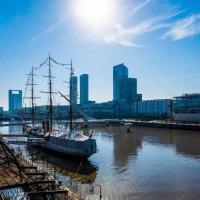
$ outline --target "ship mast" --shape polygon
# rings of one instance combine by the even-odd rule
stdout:
[[[32,112],[32,125],[34,128],[35,124],[35,114],[34,99],[34,76],[33,78],[34,74],[33,71],[34,73],[34,69],[32,65],[31,76],[31,98]]]
[[[51,64],[54,64],[64,66],[68,64],[63,64],[58,62],[51,57],[49,52],[49,55],[45,61],[41,64],[40,63],[40,67],[44,65],[47,65],[48,67],[48,76],[43,76],[48,78],[48,92],[42,91],[42,93],[48,93],[49,95],[49,109],[48,111],[50,124],[49,128],[49,132],[51,133],[53,129],[53,101],[52,97],[55,92],[53,92],[52,83],[52,78],[56,78],[52,76],[52,71],[51,67],[54,66]]]
[[[72,79],[73,71],[72,60],[71,58],[70,71],[70,81],[69,82],[70,86],[69,97],[70,98],[69,103],[69,115],[70,129],[70,135],[71,137],[72,127],[73,114],[72,101]]]
[[[67,101],[69,102],[69,131],[70,129],[69,134],[69,138],[71,138],[71,136],[73,128],[72,124],[73,118],[73,113],[72,98],[73,93],[72,91],[73,87],[72,89],[72,83],[73,69],[72,58],[71,61],[69,64],[62,64],[64,65],[68,65],[71,67],[67,68],[71,71],[70,72],[69,82],[66,83],[69,83],[69,98],[68,98],[60,92],[59,92],[62,97]]]
[[[28,86],[30,86],[31,87],[30,92],[30,97],[28,97],[24,96],[24,99],[30,99],[31,101],[31,114],[32,122],[32,126],[35,126],[35,99],[40,97],[35,97],[34,89],[34,85],[37,85],[34,82],[34,78],[35,74],[34,73],[34,69],[38,69],[36,68],[35,68],[32,66],[31,72],[28,74],[27,74],[29,77],[26,85],[25,94]]]
[[[50,124],[50,128],[49,126],[50,130],[48,131],[52,132],[53,122],[53,107],[52,103],[53,105],[52,100],[52,79],[51,64],[51,58],[49,53],[48,64],[48,70],[49,86],[49,98],[50,102],[49,107],[49,114]]]
[[[48,75],[42,76],[48,78],[48,91],[41,91],[41,93],[47,93],[49,96],[49,102],[48,111],[49,127],[49,132],[51,133],[53,129],[53,103],[52,96],[54,92],[53,93],[52,84],[52,78],[55,78],[53,77],[52,76],[52,71],[51,66],[52,68],[51,62],[52,58],[51,57],[49,52],[49,55],[45,61],[41,64],[40,65],[41,68],[43,65],[47,65],[48,67]]]

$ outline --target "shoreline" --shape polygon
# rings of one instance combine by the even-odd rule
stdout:
[[[127,120],[109,119],[103,119],[99,120],[92,120],[88,122],[88,124],[90,128],[101,127],[112,125],[127,125],[127,124],[135,126],[148,127],[159,128],[172,129],[185,130],[200,131],[200,124],[195,124],[172,122],[154,121],[141,121],[133,120],[125,119]],[[0,124],[0,127],[7,126],[20,126],[24,124],[18,121],[11,123],[10,124],[8,120],[8,123],[2,124]],[[75,121],[73,122],[76,124],[80,124],[83,122]],[[63,123],[66,123],[66,121],[64,122],[63,120]]]

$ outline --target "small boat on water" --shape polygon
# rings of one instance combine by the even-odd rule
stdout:
[[[49,120],[47,124],[43,124],[42,129],[33,126],[29,129],[27,133],[28,133],[30,137],[29,141],[32,141],[32,138],[42,137],[45,139],[38,142],[34,142],[30,145],[32,145],[44,148],[50,151],[56,152],[59,155],[64,155],[69,156],[75,158],[87,158],[97,152],[96,140],[92,138],[92,134],[87,135],[87,136],[82,134],[76,130],[74,130],[72,124],[73,118],[72,95],[72,79],[73,73],[72,60],[70,66],[70,78],[69,82],[70,86],[69,93],[69,99],[59,92],[63,98],[68,101],[69,105],[69,131],[65,129],[66,130],[60,129],[53,129],[53,119],[52,90],[52,74],[51,69],[52,65],[51,62],[54,62],[54,64],[59,64],[54,59],[49,56],[47,59],[48,63],[49,93],[48,91],[50,103],[49,108]],[[61,64],[64,65],[66,64]]]

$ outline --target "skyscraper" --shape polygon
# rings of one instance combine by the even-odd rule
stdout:
[[[128,92],[129,92],[128,88],[129,90],[128,85],[128,78],[120,78],[118,81],[118,90],[119,92],[117,101],[118,100],[123,100],[127,101],[128,97]]]
[[[123,63],[118,65],[117,65],[113,67],[113,100],[119,100],[120,98],[120,93],[122,93],[121,89],[119,88],[122,88],[118,85],[120,85],[120,80],[122,79],[126,80],[124,79],[128,79],[128,69]]]
[[[137,79],[135,78],[122,78],[118,80],[119,82],[118,88],[119,90],[119,96],[118,100],[123,100],[127,102],[127,103],[131,103],[137,101]]]
[[[88,102],[89,91],[88,89],[89,83],[88,85],[89,78],[88,74],[83,74],[81,75],[80,76],[80,104],[84,104]]]
[[[128,78],[128,89],[127,102],[132,103],[137,101],[137,79],[135,78]]]
[[[137,94],[137,99],[138,103],[140,101],[142,101],[142,94]]]
[[[9,97],[9,111],[16,111],[22,108],[22,90],[9,90],[9,95],[8,93]]]
[[[132,103],[137,101],[137,79],[135,78],[128,78],[128,69],[123,63],[113,67],[113,100],[122,100],[128,103]]]
[[[71,88],[71,97],[72,105],[76,105],[77,103],[77,77],[75,76],[71,76],[70,80]]]

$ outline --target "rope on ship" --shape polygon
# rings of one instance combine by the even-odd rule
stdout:
[[[73,180],[75,176],[76,176],[80,169],[82,165],[84,159],[83,158],[80,162],[79,166],[73,176],[72,178]]]

